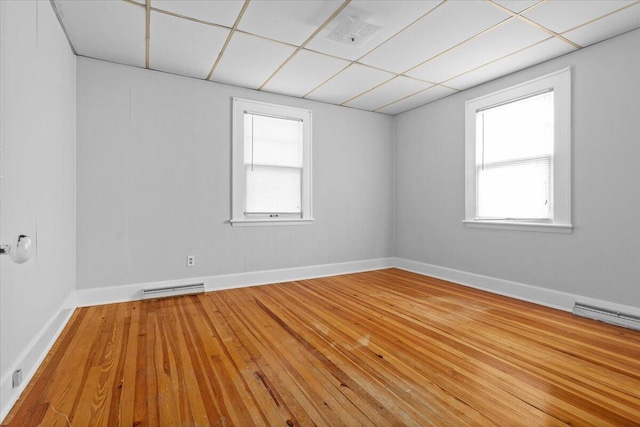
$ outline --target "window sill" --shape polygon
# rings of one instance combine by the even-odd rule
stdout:
[[[467,227],[474,228],[479,228],[492,229],[537,232],[560,233],[567,234],[572,233],[573,226],[570,224],[558,224],[542,223],[522,222],[500,221],[489,221],[467,220],[462,221]]]
[[[313,218],[294,219],[288,218],[290,219],[238,219],[230,220],[231,225],[235,227],[238,226],[278,226],[301,225],[307,225],[312,224],[314,220]]]

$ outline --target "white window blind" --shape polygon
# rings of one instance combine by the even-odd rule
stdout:
[[[237,98],[233,98],[232,143],[232,178],[231,185],[232,205],[230,223],[234,226],[284,226],[312,224],[314,220],[312,208],[312,111],[310,110]]]
[[[476,112],[476,218],[487,220],[553,220],[553,167],[554,145],[554,91],[547,91],[526,98],[481,110]]]
[[[275,117],[246,112],[244,112],[244,151],[245,187],[245,215],[293,215],[302,217],[303,140],[303,124],[302,120]]]

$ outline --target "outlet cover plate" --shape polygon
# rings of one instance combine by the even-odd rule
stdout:
[[[22,374],[22,370],[18,369],[13,372],[12,377],[12,387],[15,388],[19,386],[22,382],[23,379]]]

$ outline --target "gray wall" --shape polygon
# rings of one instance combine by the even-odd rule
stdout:
[[[14,235],[25,234],[37,239],[35,254],[26,264],[16,265],[6,256],[0,257],[0,375],[3,384],[0,393],[0,411],[4,410],[11,393],[10,369],[52,318],[58,313],[66,298],[71,296],[75,283],[75,59],[49,2],[0,1],[0,52],[1,152],[0,243],[9,243]],[[25,376],[36,361],[23,361]]]
[[[393,119],[388,116],[249,90],[78,57],[77,105],[77,288],[83,289],[167,280],[389,257],[392,253]],[[231,227],[228,223],[230,215],[230,194],[231,100],[233,96],[313,109],[313,184],[314,224],[284,227]],[[186,257],[189,253],[196,256],[196,267],[186,268]]]
[[[640,307],[640,228],[634,223],[640,210],[640,77],[640,29],[483,85],[398,116],[396,124],[395,253],[398,257],[633,306]],[[572,66],[573,114],[573,234],[506,231],[465,228],[461,221],[464,217],[464,105],[465,101],[568,66]]]

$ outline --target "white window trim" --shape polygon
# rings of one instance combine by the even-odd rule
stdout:
[[[234,97],[232,101],[232,207],[230,224],[234,226],[258,226],[297,225],[310,224],[314,219],[312,213],[312,127],[312,112],[309,110],[243,99]],[[303,122],[303,160],[302,183],[302,218],[263,218],[247,217],[244,212],[245,192],[244,141],[244,112],[299,119]]]
[[[465,105],[465,218],[462,222],[468,227],[499,229],[508,230],[571,233],[573,227],[571,223],[571,78],[570,67],[509,88],[467,101]],[[550,89],[554,90],[554,159],[553,163],[554,173],[554,205],[553,222],[532,222],[502,220],[498,221],[476,219],[476,111],[529,96]]]

